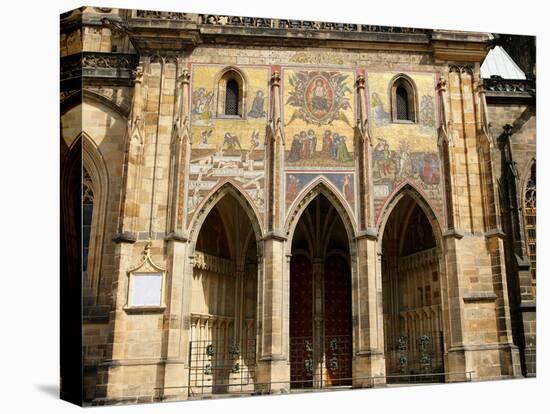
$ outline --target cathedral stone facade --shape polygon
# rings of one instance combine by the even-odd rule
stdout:
[[[534,80],[482,79],[479,68],[495,41],[492,34],[291,20],[85,7],[61,15],[62,352],[83,370],[82,381],[71,381],[69,364],[62,364],[62,390],[67,398],[80,392],[86,405],[199,398],[216,395],[280,393],[335,387],[377,387],[403,383],[476,381],[535,375],[535,314],[536,212]]]

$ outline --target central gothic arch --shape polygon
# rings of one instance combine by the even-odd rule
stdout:
[[[315,388],[351,385],[353,346],[353,331],[352,316],[353,312],[352,279],[354,264],[354,244],[352,223],[344,205],[336,194],[321,178],[313,184],[296,206],[288,226],[287,254],[290,258],[289,265],[289,342],[290,388]]]

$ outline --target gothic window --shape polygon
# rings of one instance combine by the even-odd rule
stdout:
[[[235,116],[239,115],[238,109],[239,97],[239,87],[237,82],[235,79],[231,79],[227,82],[226,87],[225,112],[225,115]]]
[[[407,92],[404,87],[400,86],[396,90],[396,106],[397,120],[408,120],[409,118],[408,100],[408,96]]]
[[[526,238],[533,279],[536,279],[536,166],[534,163],[531,168],[531,175],[526,187],[525,196],[524,213]]]
[[[217,117],[242,117],[245,112],[245,84],[243,75],[236,69],[230,68],[223,71],[217,82]]]
[[[394,122],[416,122],[416,101],[415,90],[412,81],[403,75],[400,75],[393,81],[390,92],[391,93],[392,111],[392,118]]]
[[[94,203],[94,195],[92,185],[92,181],[87,171],[84,168],[83,172],[82,189],[82,263],[83,271],[87,270],[88,255],[92,222]]]

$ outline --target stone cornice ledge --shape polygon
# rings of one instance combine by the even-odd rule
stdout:
[[[376,229],[372,228],[367,228],[367,229],[359,231],[354,239],[359,240],[365,238],[369,240],[378,241],[378,233]]]
[[[127,232],[122,232],[115,235],[112,239],[112,241],[118,244],[119,243],[134,243],[137,241],[137,237],[135,233]]]
[[[530,311],[536,311],[536,301],[532,300],[534,301],[523,301],[521,302],[519,307],[521,311],[525,312]]]
[[[460,232],[459,230],[453,229],[449,229],[442,233],[444,238],[448,238],[453,237],[451,238],[461,239],[464,237],[464,233]]]
[[[487,239],[496,238],[504,239],[505,238],[505,234],[502,230],[497,228],[498,229],[492,229],[486,232],[485,231],[485,236]]]
[[[162,313],[165,311],[166,307],[164,306],[127,306],[123,307],[123,309],[126,313],[131,314],[143,314]]]
[[[493,292],[491,291],[488,291],[484,292],[473,292],[464,294],[463,297],[464,302],[476,302],[489,301],[493,301],[497,299],[497,295]]]
[[[529,260],[525,258],[523,258],[516,253],[515,256],[517,267],[518,270],[522,271],[526,271],[530,269],[530,265],[531,265]]]
[[[164,237],[165,241],[188,242],[189,238],[187,234],[182,232],[170,232]]]
[[[264,241],[271,240],[283,241],[287,241],[287,235],[283,232],[277,230],[273,230],[273,231],[266,233],[266,234],[263,239]]]

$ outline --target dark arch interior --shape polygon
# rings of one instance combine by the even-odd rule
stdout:
[[[230,115],[234,116],[239,115],[239,85],[236,79],[232,78],[227,81],[226,86],[225,112],[225,115]]]
[[[351,277],[348,236],[340,215],[332,204],[323,194],[319,194],[303,212],[297,224],[292,241],[292,258],[290,264],[290,330],[291,388],[300,388],[345,385],[351,385],[351,348],[352,344]]]
[[[416,382],[433,381],[441,381],[445,378],[436,374],[443,373],[443,334],[441,312],[441,298],[440,279],[436,241],[430,221],[418,203],[410,195],[405,195],[394,208],[386,224],[382,241],[382,280],[386,370],[389,382],[412,381]]]
[[[407,91],[404,86],[401,85],[397,87],[396,91],[397,119],[400,120],[409,120],[409,110],[408,95]]]
[[[232,194],[226,194],[217,203],[208,214],[201,227],[196,241],[191,300],[191,326],[190,385],[195,392],[203,393],[207,391],[203,384],[211,384],[211,393],[227,393],[231,384],[240,384],[241,391],[253,390],[256,364],[256,335],[258,268],[257,236],[254,231],[254,227],[244,208]],[[210,349],[211,355],[207,354],[206,350],[209,345]]]

